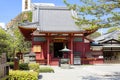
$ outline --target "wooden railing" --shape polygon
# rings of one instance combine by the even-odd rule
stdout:
[[[83,58],[81,59],[82,63],[83,64],[103,64],[103,59],[99,58]]]
[[[120,64],[120,60],[104,60],[104,63],[107,64]]]

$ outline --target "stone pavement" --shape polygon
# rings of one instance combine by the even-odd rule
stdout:
[[[71,66],[71,69],[61,69],[60,67],[56,66],[51,66],[54,70],[56,72],[52,73],[40,73],[39,76],[39,80],[120,80],[120,64],[103,64],[99,65],[81,65]]]

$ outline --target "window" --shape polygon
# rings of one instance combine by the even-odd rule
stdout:
[[[40,41],[45,41],[47,40],[43,37],[34,37],[34,40],[35,42]]]
[[[74,40],[74,42],[82,42],[84,40],[80,37],[75,37]]]

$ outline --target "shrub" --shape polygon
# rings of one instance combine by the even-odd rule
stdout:
[[[19,64],[19,69],[22,70],[29,70],[28,63],[23,63]],[[10,69],[14,69],[14,62],[8,62],[8,63],[10,67]]]
[[[14,62],[8,62],[10,69],[13,69],[14,67]]]
[[[9,80],[38,80],[38,73],[33,71],[24,71],[14,70],[16,71],[10,70],[9,75]]]
[[[38,63],[29,63],[29,65],[28,65],[30,70],[32,70],[38,72],[39,72],[39,68],[40,70],[39,65]]]
[[[19,65],[19,69],[22,70],[29,70],[29,68],[28,63],[22,63],[20,64]]]
[[[40,71],[41,73],[46,72],[54,72],[54,70],[50,67],[40,67]]]

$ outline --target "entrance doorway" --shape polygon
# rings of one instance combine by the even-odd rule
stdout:
[[[62,58],[63,54],[63,53],[59,51],[62,49],[63,49],[63,43],[61,42],[55,42],[54,45],[54,58]]]

